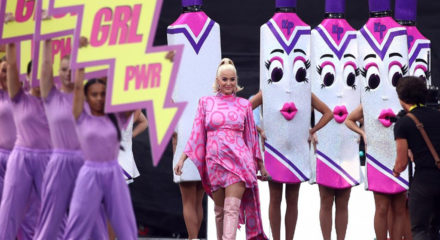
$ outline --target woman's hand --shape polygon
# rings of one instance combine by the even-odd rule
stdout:
[[[178,176],[182,175],[182,171],[184,164],[184,163],[187,158],[187,156],[184,152],[178,162],[174,168],[174,171],[177,176]]]
[[[271,176],[270,175],[267,171],[264,165],[263,161],[259,161],[259,170],[261,175],[261,179],[259,180],[265,181],[269,181],[271,180]]]
[[[184,163],[182,160],[179,160],[179,161],[176,165],[174,169],[175,174],[179,176],[182,175],[182,171]]]
[[[367,146],[367,140],[366,135],[364,131],[362,131],[361,134],[361,136],[363,139],[365,147]]]
[[[257,131],[258,131],[263,141],[266,141],[267,139],[265,132],[262,128],[258,127],[257,126]]]
[[[308,140],[309,144],[317,145],[316,144],[318,143],[318,139],[316,133],[313,133],[312,130],[309,130],[309,135]]]
[[[5,14],[5,18],[4,23],[7,23],[15,21],[15,18],[12,12],[9,12]]]
[[[87,47],[89,44],[88,38],[87,38],[83,36],[81,37],[80,38],[79,46],[80,48]]]

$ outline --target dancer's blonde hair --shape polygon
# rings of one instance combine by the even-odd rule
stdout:
[[[219,92],[220,90],[218,83],[218,78],[223,71],[226,70],[232,70],[236,75],[236,87],[234,91],[234,93],[236,93],[244,89],[240,86],[238,84],[238,80],[237,71],[234,64],[232,60],[228,58],[223,58],[220,63],[218,67],[215,80],[213,85],[213,89],[215,93]]]

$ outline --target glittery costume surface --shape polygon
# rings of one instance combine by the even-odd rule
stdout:
[[[198,168],[205,191],[210,195],[216,190],[220,188],[224,188],[234,183],[242,181],[246,186],[246,190],[243,196],[242,201],[240,215],[240,223],[246,222],[246,229],[247,239],[267,239],[262,228],[258,190],[256,174],[257,170],[257,162],[261,157],[258,141],[258,136],[253,118],[251,105],[248,100],[231,95],[229,96],[218,94],[216,96],[204,97],[200,99],[191,134],[186,147],[185,152]]]

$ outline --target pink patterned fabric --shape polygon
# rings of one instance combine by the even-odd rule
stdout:
[[[258,137],[253,117],[251,105],[248,100],[231,95],[230,96],[218,94],[215,96],[204,97],[200,99],[191,135],[185,148],[185,152],[198,168],[205,191],[211,196],[213,191],[230,185],[239,181],[243,181],[246,186],[246,190],[243,196],[240,209],[240,224],[246,223],[246,231],[247,239],[269,239],[264,235],[261,218],[258,187],[256,175],[257,171],[257,161],[261,160],[261,155],[258,142]]]

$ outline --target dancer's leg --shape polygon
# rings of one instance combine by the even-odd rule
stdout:
[[[319,185],[320,201],[320,211],[319,215],[322,234],[324,240],[331,240],[332,223],[333,219],[332,218],[333,203],[335,200],[335,190],[331,188],[321,185]]]
[[[287,205],[285,217],[286,237],[287,240],[290,240],[294,238],[294,235],[297,221],[298,213],[298,200],[300,185],[299,183],[297,184],[286,184],[286,205]]]
[[[110,221],[113,228],[118,239],[135,240],[137,239],[137,230],[133,207],[128,187],[121,173],[121,169],[119,165],[116,165],[110,168],[104,170],[102,179],[104,182],[103,187],[104,195],[104,204],[107,216]]]
[[[388,227],[387,220],[386,221],[387,217],[388,210],[390,206],[391,199],[389,195],[380,193],[374,192],[374,196],[376,209],[374,219],[374,226],[377,240],[386,240],[387,238],[387,231]]]
[[[189,235],[189,239],[197,239],[201,223],[200,218],[200,212],[201,205],[199,184],[202,184],[199,182],[182,182],[178,185],[180,185],[180,189],[182,198],[183,212],[185,224]],[[203,219],[203,208],[201,212]],[[198,205],[200,202],[200,206]]]
[[[335,215],[335,229],[336,227],[337,240],[344,240],[345,238],[348,222],[348,204],[350,196],[351,190],[351,188],[345,188],[347,189],[342,189],[336,190],[335,195],[336,214]]]
[[[99,168],[94,168],[84,165],[81,169],[78,175],[72,197],[69,210],[69,214],[64,235],[64,239],[71,240],[88,239],[99,215],[100,208],[104,194],[103,192],[101,179],[99,178],[98,173]]]
[[[272,232],[272,236],[274,240],[280,240],[281,217],[281,204],[282,198],[283,184],[274,182],[269,182],[270,201],[269,206],[269,216],[270,224]]]
[[[405,213],[406,209],[406,192],[402,193],[398,194],[392,195],[391,200],[391,206],[393,210],[393,223],[391,228],[393,233],[391,237],[392,240],[402,240],[403,233],[403,229],[406,215]]]
[[[54,236],[61,234],[64,228],[65,220],[72,195],[76,180],[79,170],[83,164],[83,160],[79,157],[62,155],[54,153],[51,158],[46,170],[43,181],[42,194],[42,202],[35,239],[40,240],[50,239]]]
[[[7,171],[6,171],[0,208],[0,239],[5,240],[14,240],[25,215],[29,198],[33,185],[32,174],[25,158],[25,154],[14,150],[11,154],[7,164]]]

